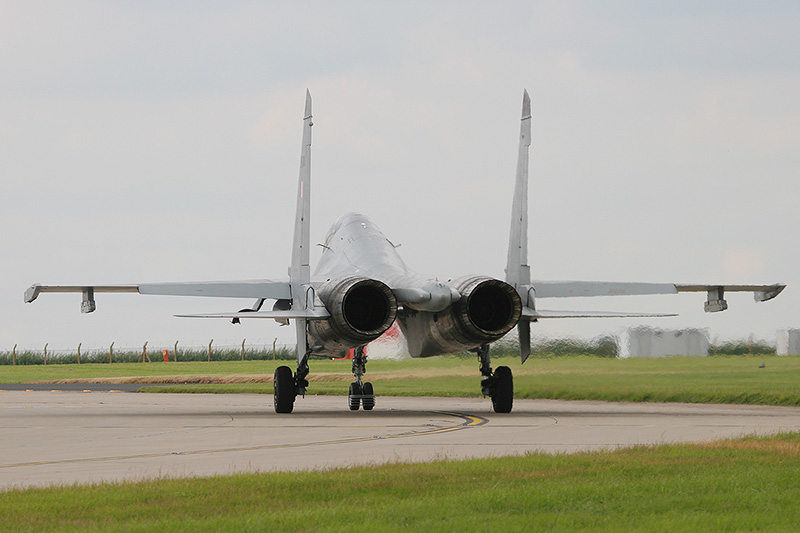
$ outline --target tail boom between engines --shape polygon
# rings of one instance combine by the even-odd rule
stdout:
[[[412,309],[403,309],[398,314],[398,321],[408,343],[409,352],[412,357],[427,357],[457,352],[472,349],[498,340],[511,330],[519,321],[522,309],[521,301],[516,291],[511,285],[496,279],[480,276],[463,277],[449,284],[461,294],[461,299],[445,310],[437,313],[416,311]]]

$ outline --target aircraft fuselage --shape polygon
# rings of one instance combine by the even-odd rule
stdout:
[[[395,246],[368,217],[357,213],[347,213],[330,228],[323,245],[324,250],[314,275],[318,282],[326,282],[347,277],[361,277],[379,281],[392,289],[398,306],[396,317],[407,341],[410,354],[414,357],[425,357],[472,349],[497,339],[512,329],[519,320],[521,304],[513,288],[501,281],[482,276],[467,277],[447,282],[419,275],[410,270],[399,255]],[[326,343],[316,343],[315,353],[330,353]],[[381,306],[375,306],[376,312],[381,310]]]

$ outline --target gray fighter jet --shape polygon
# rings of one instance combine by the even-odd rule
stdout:
[[[297,340],[297,365],[294,371],[288,366],[277,367],[274,377],[274,405],[276,413],[291,413],[297,396],[305,394],[308,385],[310,355],[338,357],[355,348],[353,363],[354,382],[349,387],[349,408],[371,410],[376,403],[372,384],[362,381],[366,363],[365,346],[383,334],[397,320],[412,357],[426,357],[468,350],[478,353],[483,395],[490,396],[495,412],[509,413],[513,403],[513,378],[509,367],[491,368],[489,346],[517,327],[522,363],[530,355],[530,323],[549,318],[670,316],[632,313],[548,311],[537,309],[537,299],[572,297],[667,294],[690,291],[707,292],[706,312],[726,310],[725,291],[753,291],[756,302],[775,298],[786,285],[681,285],[670,283],[630,283],[570,281],[532,281],[527,263],[528,195],[528,165],[531,125],[530,98],[524,91],[516,181],[511,213],[511,222],[505,281],[479,275],[443,281],[413,273],[405,264],[392,244],[368,217],[355,213],[346,214],[331,227],[324,241],[322,255],[313,277],[310,268],[311,133],[312,129],[311,95],[306,96],[292,256],[288,279],[218,282],[61,286],[33,284],[24,294],[25,302],[33,302],[41,292],[82,292],[81,312],[88,313],[96,310],[95,292],[137,292],[141,294],[198,296],[255,299],[253,306],[236,312],[178,316],[231,319],[235,324],[245,318],[271,318],[285,325],[294,320]],[[261,310],[266,300],[273,300],[272,310]]]

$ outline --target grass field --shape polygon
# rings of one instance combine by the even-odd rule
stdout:
[[[626,449],[622,451],[549,456],[540,454],[500,459],[388,465],[317,472],[253,474],[182,480],[169,480],[0,492],[0,531],[354,531],[397,531],[409,529],[431,531],[577,531],[667,531],[752,530],[795,531],[800,519],[800,434],[788,434],[769,438],[751,438],[698,445],[675,445]]]
[[[493,366],[510,365],[515,375],[515,398],[595,399],[613,401],[650,401],[800,405],[800,356],[749,356],[680,357],[657,359],[620,359],[579,356],[530,359],[524,366],[516,358],[494,358]],[[71,379],[118,380],[128,382],[183,382],[196,384],[154,388],[152,392],[233,392],[272,393],[271,378],[278,361],[233,361],[229,362],[204,362],[56,365],[0,366],[0,383],[17,383]],[[379,395],[468,397],[480,396],[477,360],[454,357],[444,357],[419,360],[375,360],[368,363],[367,379],[373,382]],[[348,382],[352,379],[349,361],[312,361],[309,394],[346,394]]]

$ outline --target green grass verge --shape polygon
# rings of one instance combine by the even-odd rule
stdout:
[[[523,366],[515,359],[495,359],[495,365],[506,364],[512,368],[515,378],[515,397],[581,400],[756,404],[775,405],[800,405],[800,357],[761,356],[757,357],[715,356],[706,358],[630,359],[621,360],[590,357],[575,357],[531,360]],[[374,383],[378,395],[411,396],[480,397],[476,364],[470,361],[454,359],[441,359],[436,361],[369,362],[367,378]],[[152,392],[271,392],[270,384],[231,384],[227,385],[190,385],[153,388]],[[324,369],[315,376],[318,380],[311,383],[309,394],[346,394],[347,385],[338,374],[327,379]]]
[[[609,452],[549,456],[540,454],[509,458],[388,465],[315,472],[252,474],[181,480],[164,480],[0,492],[0,530],[5,531],[268,531],[352,531],[356,523],[359,530],[376,531],[424,530],[429,531],[575,531],[656,531],[763,530],[795,531],[800,518],[800,433],[767,438],[751,438],[700,445],[673,445],[635,448]]]
[[[511,366],[515,377],[515,398],[584,399],[614,401],[645,401],[800,405],[800,356],[748,356],[679,357],[658,359],[616,359],[581,356],[530,359],[524,366],[516,358],[495,358],[492,364]],[[161,376],[213,376],[223,381],[229,376],[248,376],[262,381],[272,377],[275,367],[286,362],[276,361],[198,362],[103,365],[64,365],[0,367],[0,382],[11,383],[65,379],[113,378],[139,376],[142,382]],[[419,360],[377,360],[369,362],[366,378],[374,383],[378,395],[472,397],[480,396],[477,361],[456,357],[445,357]],[[350,380],[350,361],[313,361],[309,394],[345,394]],[[262,382],[170,386],[153,388],[151,392],[223,392],[272,393],[271,384]]]
[[[274,368],[280,364],[287,364],[287,361],[235,361],[213,362],[155,362],[149,363],[124,363],[104,364],[100,363],[82,364],[59,364],[35,365],[0,366],[0,383],[24,383],[70,379],[115,378],[135,376],[144,377],[155,377],[169,375],[217,375],[240,374],[261,374],[272,375]],[[319,361],[325,364],[329,361]]]

